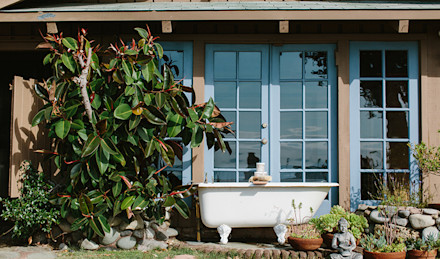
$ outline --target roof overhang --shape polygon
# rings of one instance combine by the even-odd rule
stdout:
[[[4,8],[11,5],[24,1],[22,0],[2,0],[0,3],[0,9]]]
[[[314,2],[291,1],[293,2],[142,2],[107,4],[68,4],[39,7],[16,9],[0,10],[0,22],[64,22],[87,21],[160,21],[167,20],[171,21],[248,20],[440,20],[440,4],[436,2],[425,3],[415,2],[406,2],[402,3],[394,2]]]

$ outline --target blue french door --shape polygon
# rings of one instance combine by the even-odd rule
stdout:
[[[418,188],[413,183],[418,182],[419,176],[418,171],[414,168],[415,164],[414,160],[407,145],[409,142],[413,144],[418,142],[419,138],[418,131],[419,127],[418,94],[418,46],[416,42],[351,42],[350,47],[350,165],[351,207],[354,211],[360,203],[369,204],[378,204],[376,198],[379,194],[381,185],[387,185],[391,188],[397,184]]]
[[[265,162],[267,170],[275,182],[337,182],[337,169],[335,161],[337,157],[336,136],[336,92],[334,56],[334,45],[286,45],[282,46],[237,44],[233,45],[210,44],[206,46],[205,95],[206,99],[213,96],[216,103],[228,121],[234,121],[235,136],[230,135],[224,140],[229,144],[231,153],[205,149],[205,169],[207,182],[245,182],[253,175],[257,162]],[[329,195],[318,213],[324,213],[330,209],[332,201],[336,202],[336,187]]]

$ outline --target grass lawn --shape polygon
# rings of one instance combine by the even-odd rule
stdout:
[[[89,258],[128,259],[139,259],[144,258],[153,259],[158,258],[156,259],[172,258],[177,255],[181,255],[185,254],[192,255],[198,258],[203,259],[210,259],[233,258],[237,256],[238,254],[234,252],[229,252],[226,256],[225,254],[211,253],[207,253],[201,252],[187,248],[172,248],[165,250],[156,250],[145,252],[140,251],[136,250],[129,250],[107,251],[103,250],[93,251],[80,250],[71,252],[61,252],[57,254],[61,258]]]

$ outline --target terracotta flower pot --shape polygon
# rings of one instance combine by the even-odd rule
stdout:
[[[310,239],[297,238],[289,236],[288,239],[288,241],[295,250],[310,251],[315,250],[321,247],[323,240],[322,238]]]
[[[420,250],[411,250],[407,252],[407,255],[409,259],[417,259],[422,258],[431,259],[435,259],[437,254],[437,250],[424,251]]]
[[[383,253],[379,252],[371,252],[364,250],[364,259],[405,259],[406,255],[406,251],[398,252]]]

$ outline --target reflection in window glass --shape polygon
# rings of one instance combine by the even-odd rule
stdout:
[[[308,108],[327,108],[328,106],[328,91],[327,82],[325,81],[320,81],[316,82],[306,82],[305,85],[305,107]]]
[[[236,173],[231,171],[215,171],[214,174],[214,182],[236,182]]]
[[[249,182],[249,178],[254,175],[255,170],[248,170],[250,171],[239,172],[239,182]]]
[[[301,52],[281,52],[280,55],[280,79],[301,79],[302,77],[302,57]]]
[[[303,89],[302,84],[301,82],[281,82],[280,85],[280,108],[283,109],[295,109],[302,108],[302,99],[303,95],[302,93]]]
[[[383,169],[383,146],[382,142],[361,142],[360,144],[361,164],[361,169]]]
[[[217,168],[235,168],[236,166],[236,142],[230,142],[232,141],[228,142],[232,152],[230,155],[228,151],[222,152],[221,150],[217,150],[214,154],[214,167]]]
[[[327,169],[328,167],[328,144],[327,142],[323,142],[319,141],[321,142],[306,142],[305,145],[305,165],[307,169]]]
[[[407,77],[408,75],[408,54],[406,50],[404,51],[400,51],[390,50],[385,52],[386,64],[386,76],[389,77]]]
[[[387,81],[386,84],[386,106],[392,108],[408,108],[408,81]]]
[[[215,52],[214,55],[214,78],[217,79],[235,79],[236,77],[236,52]]]
[[[239,78],[242,79],[260,79],[261,77],[261,53],[259,52],[239,52]]]
[[[281,139],[297,139],[302,138],[302,112],[280,112],[280,135]]]
[[[394,192],[394,190],[398,191],[399,187],[406,186],[404,187],[409,186],[411,185],[409,176],[410,177],[409,173],[406,173],[401,172],[397,173],[388,173],[387,176],[387,186],[390,192]],[[408,196],[404,197],[398,197],[409,201],[410,199],[409,195],[411,194],[407,193]]]
[[[382,185],[383,181],[383,178],[381,173],[361,173],[361,199],[364,200],[373,200],[379,197],[380,197],[380,191],[378,187]]]
[[[382,127],[383,119],[383,112],[381,111],[361,111],[360,114],[360,137],[363,138],[383,138],[383,125]]]
[[[407,146],[407,142],[387,142],[386,144],[387,148],[386,155],[387,155],[386,160],[387,158],[387,169],[409,169],[409,147]]]
[[[408,138],[408,112],[402,111],[387,111],[386,114],[387,136],[389,138]]]
[[[239,131],[238,133],[240,138],[257,139],[261,138],[261,112],[246,112],[240,111],[239,114]]]
[[[327,112],[306,112],[305,115],[306,119],[305,124],[306,122],[305,129],[305,134],[306,138],[327,138],[328,129],[328,125]]]
[[[327,52],[319,51],[313,51],[309,52],[305,52],[304,68],[305,70],[305,78],[327,78]]]
[[[291,168],[297,169],[301,169],[302,167],[302,142],[281,142],[280,145],[280,161],[281,169],[293,169]]]
[[[261,83],[259,82],[240,82],[239,85],[239,107],[242,108],[260,108],[261,106]]]
[[[306,182],[328,182],[328,172],[307,172],[306,175]]]
[[[221,113],[225,119],[225,121],[230,122],[235,122],[231,125],[230,126],[231,128],[235,133],[236,129],[236,123],[237,119],[236,116],[236,112],[234,111],[222,111]],[[235,134],[228,134],[227,138],[235,138]]]
[[[215,82],[214,91],[214,97],[216,105],[221,108],[236,108],[237,104],[236,103],[236,83],[234,82]]]
[[[280,175],[280,181],[283,182],[301,182],[303,181],[302,172],[281,172]]]
[[[240,142],[239,145],[239,167],[242,168],[256,168],[256,163],[261,161],[260,160],[261,148],[261,143],[259,142]]]
[[[381,77],[382,75],[382,52],[380,51],[360,51],[360,76],[363,77]]]
[[[382,107],[382,82],[380,81],[361,81],[360,84],[360,107]]]

